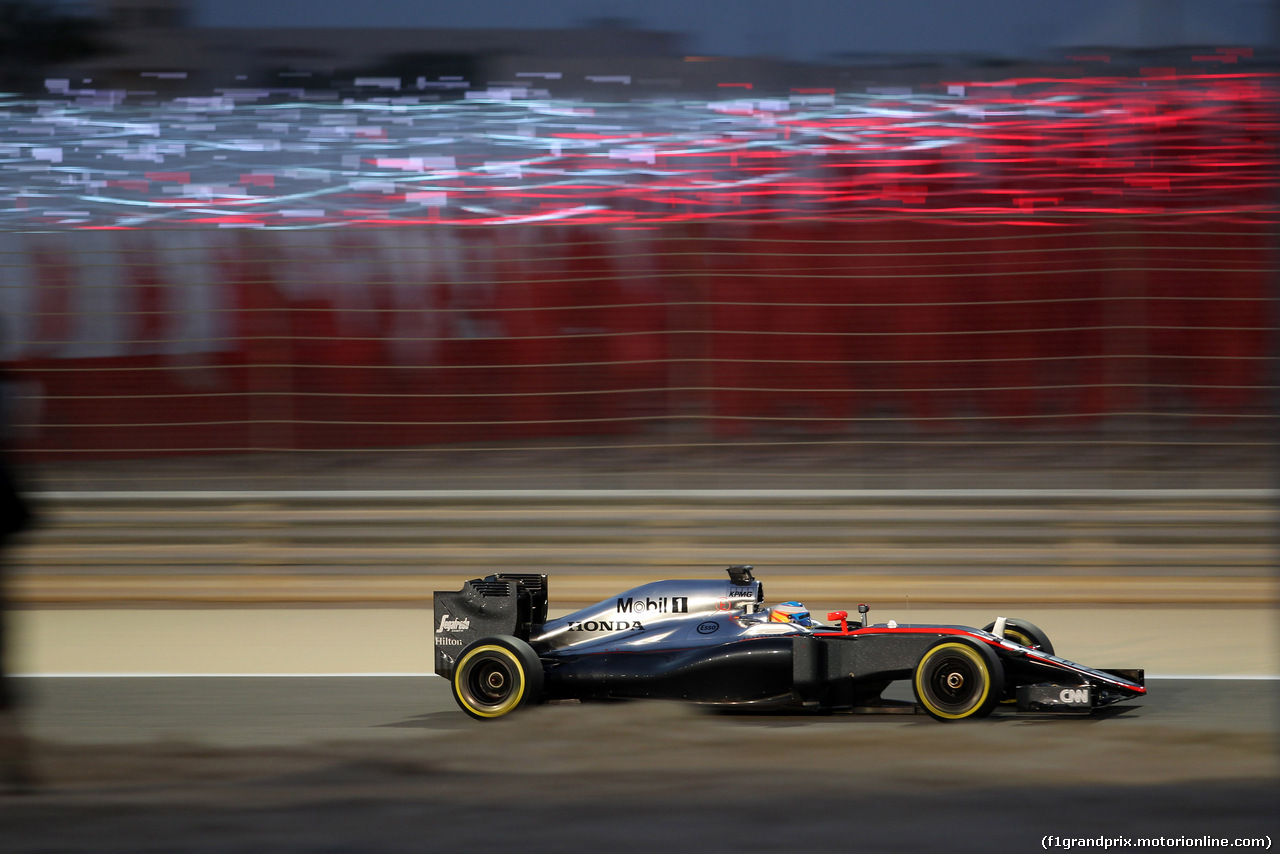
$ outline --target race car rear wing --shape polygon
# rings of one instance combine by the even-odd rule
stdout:
[[[500,573],[465,582],[459,592],[436,591],[434,595],[435,639],[435,670],[440,676],[450,677],[458,653],[469,644],[482,637],[509,635],[527,641],[535,629],[546,623],[548,610],[548,583],[546,574],[530,574]]]

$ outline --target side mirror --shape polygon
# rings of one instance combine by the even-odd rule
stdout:
[[[859,604],[858,611],[860,615],[861,625],[864,628],[869,625],[869,617],[868,619],[869,606],[865,604]]]
[[[827,617],[827,621],[838,621],[840,625],[840,629],[842,633],[847,633],[848,629],[847,622],[848,612],[842,610],[840,611],[836,611],[828,612]]]

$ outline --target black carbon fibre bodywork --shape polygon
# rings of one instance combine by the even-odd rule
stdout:
[[[488,636],[508,635],[527,640],[534,627],[545,624],[548,612],[547,576],[543,575],[504,573],[467,581],[459,591],[435,591],[434,596],[434,613],[438,623],[435,642],[435,671],[446,678],[452,675],[456,654],[471,641]]]
[[[874,701],[891,682],[908,678],[922,655],[940,635],[853,635],[838,638],[798,637],[793,640],[793,692],[800,703],[821,708],[843,708]]]
[[[544,659],[547,698],[552,699],[666,699],[713,704],[788,703],[792,698],[793,649],[791,638],[765,638],[733,642],[720,646],[641,652],[616,652],[579,655],[568,654]]]

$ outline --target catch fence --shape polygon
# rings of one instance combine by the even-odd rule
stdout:
[[[1264,218],[1098,217],[1044,223],[884,218],[738,222],[625,228],[568,225],[450,226],[310,231],[116,230],[0,235],[6,356],[28,405],[18,409],[23,448],[36,459],[379,448],[574,437],[726,442],[773,437],[926,442],[939,438],[1058,431],[1085,439],[1124,424],[1146,436],[1189,434],[1206,427],[1219,435],[1252,437],[1273,413],[1272,223]]]

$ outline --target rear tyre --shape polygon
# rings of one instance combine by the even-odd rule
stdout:
[[[455,700],[463,711],[477,720],[490,720],[502,717],[539,701],[543,687],[543,669],[537,655],[526,642],[512,636],[495,636],[478,639],[463,650],[453,671],[452,688]]]
[[[999,659],[988,646],[960,640],[944,640],[931,647],[918,662],[913,677],[913,688],[918,702],[930,716],[943,722],[983,717],[990,713],[1002,695],[1004,687],[1004,673]]]
[[[1046,633],[1035,625],[1027,621],[1019,619],[1007,619],[1004,635],[1007,639],[1050,655],[1055,655],[1054,648]],[[995,626],[993,622],[984,627],[984,631],[991,632]]]

